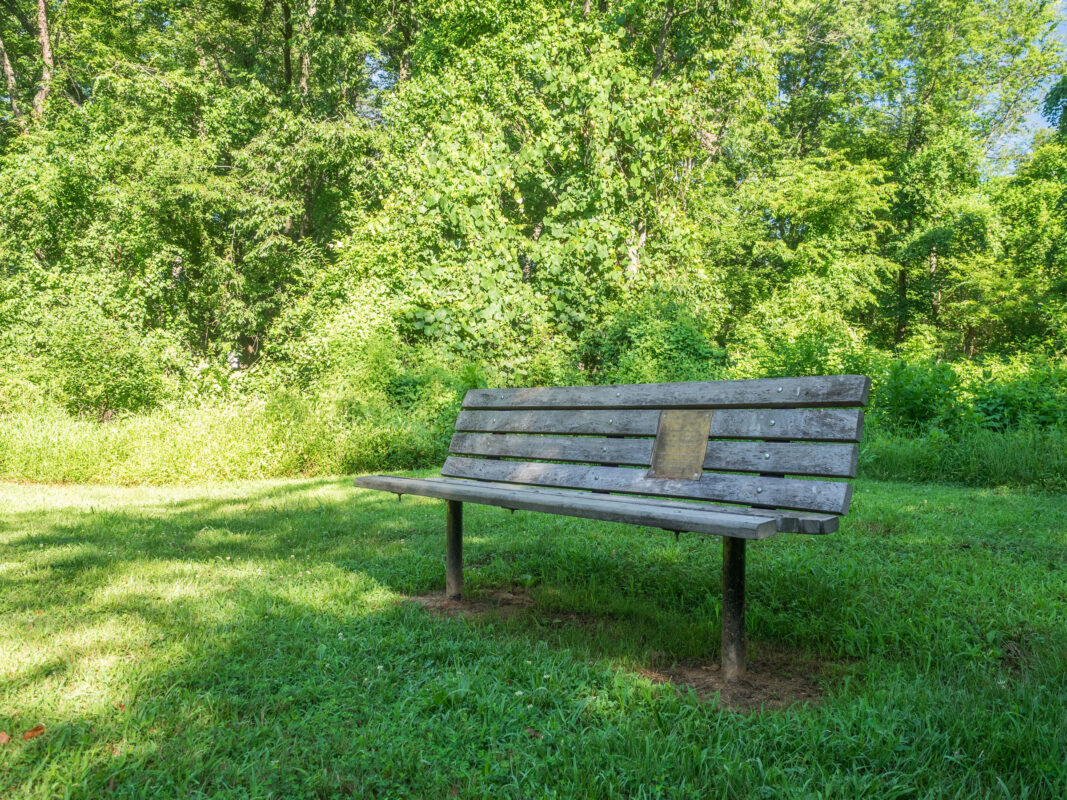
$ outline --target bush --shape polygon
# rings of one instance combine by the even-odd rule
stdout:
[[[118,412],[143,410],[157,406],[164,398],[164,358],[159,348],[100,313],[83,311],[75,316],[57,320],[50,326],[50,334],[46,346],[47,369],[58,391],[62,405],[70,412],[106,420]]]
[[[743,317],[731,335],[730,352],[734,359],[732,375],[739,378],[774,377],[831,374],[853,371],[864,371],[869,355],[861,335],[842,315],[841,301],[828,294],[818,285],[799,284],[786,293],[776,293]]]
[[[1000,431],[1023,427],[1067,427],[1067,367],[1038,359],[1032,363],[1016,362],[982,369],[980,373],[966,380],[977,422],[983,428]]]
[[[724,377],[726,370],[726,352],[711,341],[702,325],[686,308],[669,299],[650,299],[617,311],[601,325],[586,332],[579,341],[579,356],[586,371],[597,383],[634,383],[672,381],[706,380]]]
[[[32,381],[5,369],[0,368],[0,415],[22,412],[29,412],[39,408],[47,402],[46,394],[40,386]]]
[[[1041,359],[1016,358],[1010,361],[989,360],[982,364],[967,362],[953,364],[929,360],[909,362],[902,360],[893,361],[885,370],[875,370],[871,412],[880,426],[888,430],[927,431],[937,429],[959,433],[978,429],[1005,431],[1027,428],[1061,428],[1067,426],[1067,367]]]
[[[963,414],[964,407],[960,396],[959,377],[949,364],[938,362],[921,362],[909,364],[902,361],[894,361],[886,372],[874,385],[872,410],[882,425],[891,428],[921,429],[935,427],[954,427]]]

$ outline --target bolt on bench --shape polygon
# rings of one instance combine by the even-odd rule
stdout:
[[[381,475],[356,477],[356,487],[446,499],[446,593],[459,599],[462,587],[462,502],[467,502],[640,525],[723,537],[722,671],[731,681],[745,672],[745,541],[766,538],[779,532],[817,534],[837,531],[839,516],[847,512],[852,492],[849,483],[819,479],[854,477],[870,381],[865,375],[832,376],[679,383],[472,390],[466,393],[441,477],[418,479]]]

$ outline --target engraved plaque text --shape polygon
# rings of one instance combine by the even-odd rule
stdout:
[[[684,480],[699,480],[702,470],[709,438],[712,410],[676,409],[678,410],[661,410],[648,478]]]

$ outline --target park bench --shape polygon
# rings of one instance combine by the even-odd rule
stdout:
[[[462,591],[462,504],[466,502],[626,523],[723,537],[722,672],[729,681],[745,672],[745,541],[766,538],[778,533],[826,534],[837,530],[839,516],[847,513],[852,491],[848,482],[824,479],[854,477],[870,379],[861,375],[831,376],[678,383],[469,390],[466,394],[440,477],[420,479],[382,475],[356,477],[356,487],[446,499],[446,594],[458,600]]]

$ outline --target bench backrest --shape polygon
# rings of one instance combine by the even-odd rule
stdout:
[[[848,482],[815,479],[854,477],[870,380],[863,375],[679,383],[471,390],[466,394],[442,475],[506,483],[733,503],[747,506],[846,514],[852,494]],[[681,409],[704,412],[709,429],[702,470],[684,479],[649,476],[655,446],[663,450],[675,418],[661,412]]]

